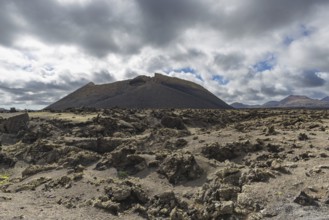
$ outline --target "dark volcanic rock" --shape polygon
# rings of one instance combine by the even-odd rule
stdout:
[[[75,152],[73,151],[69,153],[69,154],[66,158],[60,161],[60,163],[66,166],[71,167],[75,167],[79,165],[83,165],[84,166],[89,165],[99,160],[100,158],[100,156],[96,153],[89,151],[85,151]]]
[[[239,219],[241,218],[236,218],[234,209],[237,205],[236,202],[238,195],[241,191],[240,181],[241,173],[239,169],[232,164],[225,168],[217,172],[215,177],[213,179],[209,179],[200,189],[197,195],[196,202],[200,204],[202,208],[199,211],[203,219]],[[200,217],[196,218],[200,220]]]
[[[212,109],[229,109],[233,108],[201,86],[192,82],[172,77],[165,76],[160,74],[156,74],[152,77],[140,76],[134,79],[107,84],[97,85],[90,83],[51,105],[46,108],[52,110],[62,110],[70,108],[92,107],[93,108],[111,108],[115,107],[128,108],[189,108]]]
[[[172,210],[182,210],[186,212],[188,207],[186,203],[177,198],[174,192],[164,192],[163,194],[157,195],[151,200],[149,209],[148,213],[152,219],[155,217],[163,217],[168,218],[170,214],[171,218],[169,219],[173,219],[173,215],[179,213],[173,213],[176,212]],[[187,219],[186,217],[182,219]]]
[[[124,205],[130,205],[134,203],[144,204],[148,201],[148,197],[147,196],[140,186],[137,185],[131,181],[120,181],[118,182],[114,182],[106,187],[105,186],[105,191],[107,195],[112,201],[122,203],[129,203]]]
[[[214,159],[222,162],[228,159],[232,159],[238,156],[235,152],[233,148],[224,146],[221,146],[217,143],[210,145],[203,148],[202,150],[202,154],[206,156],[206,157],[210,159]]]
[[[93,151],[99,153],[106,153],[111,152],[118,146],[119,146],[125,142],[119,139],[115,139],[107,140],[103,138],[98,138],[96,139],[86,139],[76,140],[66,143],[69,145],[75,146],[80,148],[83,149]]]
[[[100,197],[94,201],[94,207],[104,209],[116,215],[120,212],[123,212],[137,206],[143,209],[143,205],[147,203],[149,199],[147,195],[141,187],[141,186],[137,184],[132,181],[124,181],[108,179],[110,180],[107,180],[108,186],[104,187],[105,195]]]
[[[224,146],[222,146],[218,143],[214,143],[203,147],[201,153],[206,157],[210,159],[214,159],[219,161],[222,162],[226,160],[230,160],[250,152],[255,152],[260,150],[264,147],[259,143],[253,144],[248,141],[244,143],[238,142],[229,143]]]
[[[171,156],[168,156],[160,166],[158,173],[162,174],[163,175],[168,179],[170,183],[175,184],[185,181],[194,180],[198,178],[203,174],[203,170],[197,163],[193,155],[181,155],[175,154]]]
[[[57,167],[56,165],[46,165],[42,166],[38,165],[31,165],[29,166],[22,171],[22,177],[26,177],[37,174],[38,173],[54,169],[58,168]]]
[[[185,139],[177,139],[175,143],[175,147],[177,148],[181,148],[186,146],[188,143]]]
[[[241,179],[241,181],[248,183],[257,182],[266,182],[271,178],[275,178],[275,175],[269,171],[263,168],[255,168],[249,170],[244,173]]]
[[[47,123],[41,124],[35,127],[33,125],[33,127],[31,126],[27,131],[23,132],[22,137],[22,142],[26,144],[31,144],[35,142],[39,139],[45,139],[49,137],[50,137],[56,133],[55,131],[57,130],[58,132],[58,128],[56,126],[52,125],[53,121],[50,122],[52,123]]]
[[[4,118],[1,117],[0,122],[0,132],[5,133],[16,133],[23,129],[27,129],[29,121],[29,115],[26,113],[22,113],[16,114],[6,114],[6,117]]]
[[[16,161],[13,159],[9,157],[5,154],[4,153],[0,153],[0,168],[3,167],[7,168],[12,167],[15,165]]]
[[[311,197],[308,195],[303,191],[301,191],[299,195],[294,199],[294,202],[300,205],[305,206],[318,206],[317,202]]]
[[[186,129],[186,128],[183,122],[180,118],[176,117],[164,116],[161,120],[161,124],[165,127],[175,129],[181,130]]]
[[[121,171],[127,172],[129,174],[134,174],[148,167],[145,159],[139,155],[135,154],[136,150],[131,148],[122,148],[112,152],[109,156],[103,159],[103,160],[96,164],[96,170],[103,170],[108,168],[113,167]]]
[[[54,163],[58,161],[61,157],[60,149],[59,151],[60,146],[55,145],[42,141],[38,141],[32,145],[22,149],[22,151],[18,156],[18,158],[23,160],[28,163],[42,165]]]

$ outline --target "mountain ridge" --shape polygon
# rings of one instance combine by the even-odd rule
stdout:
[[[232,106],[239,109],[240,108],[290,108],[329,108],[329,96],[326,97],[320,100],[316,99],[313,99],[303,95],[290,95],[285,98],[279,101],[270,101],[265,103],[261,105],[249,105],[241,103],[240,102],[238,106],[235,102],[230,105]]]
[[[231,109],[232,107],[201,86],[193,82],[173,77],[166,76],[155,72],[154,77],[142,76],[138,76],[132,79],[97,85],[91,82],[83,86],[61,99],[45,108],[51,110],[62,110],[70,108],[90,107],[93,108],[110,108],[114,107],[131,108],[177,108],[216,109]]]
[[[323,101],[328,101],[329,103],[329,96],[327,96],[322,99],[320,100]]]

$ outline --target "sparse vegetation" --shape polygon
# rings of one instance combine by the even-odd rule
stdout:
[[[266,133],[267,137],[269,135],[276,135],[277,133],[274,126],[269,126],[268,128],[267,126]]]
[[[118,171],[117,173],[117,177],[120,179],[125,179],[129,177],[129,174],[125,171]]]
[[[238,123],[234,125],[234,128],[239,132],[243,132],[245,127],[243,124],[239,123]]]
[[[306,135],[308,134],[303,133],[299,133],[298,138],[298,140],[303,141],[305,141],[309,139],[310,138]]]
[[[4,184],[8,183],[9,177],[9,175],[7,174],[0,174],[0,186]]]

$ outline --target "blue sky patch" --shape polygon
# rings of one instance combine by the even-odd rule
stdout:
[[[285,36],[283,42],[283,43],[285,46],[289,46],[295,39],[293,37],[289,36]]]
[[[283,44],[286,46],[288,46],[294,41],[305,37],[309,37],[313,32],[314,30],[311,28],[310,28],[303,24],[300,24],[298,28],[298,33],[293,34],[291,34],[295,36],[293,36],[289,35],[285,36],[283,40]]]
[[[54,69],[55,68],[51,65],[47,64],[43,66],[45,68],[43,69],[49,72],[53,71]]]
[[[272,70],[275,65],[276,65],[276,61],[277,59],[275,55],[271,53],[262,60],[261,60],[254,65],[253,64],[253,69],[257,72],[263,72],[267,70]]]
[[[178,69],[173,69],[173,71],[178,72],[190,73],[195,74],[196,73],[195,69],[189,67],[186,67]]]
[[[313,32],[311,28],[306,27],[306,25],[302,25],[304,24],[300,25],[300,33],[303,37],[307,37],[311,35],[312,33]]]
[[[213,80],[217,82],[222,85],[225,85],[229,83],[229,80],[225,79],[223,76],[219,75],[215,75],[212,77],[212,81]]]

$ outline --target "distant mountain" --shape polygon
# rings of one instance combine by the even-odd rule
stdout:
[[[10,111],[4,108],[0,108],[0,112],[7,112]]]
[[[266,102],[266,103],[262,105],[262,107],[269,108],[274,108],[279,106],[280,102],[278,101],[268,101],[270,102]]]
[[[329,96],[326,97],[320,100],[323,101],[329,101]]]
[[[329,108],[329,97],[327,97],[321,100],[313,99],[310,98],[306,96],[295,95],[291,95],[279,101],[270,101],[258,106],[256,105],[248,105],[241,103],[234,103],[230,106],[232,106],[236,108]]]
[[[262,106],[260,105],[247,105],[242,103],[236,102],[235,102],[231,104],[232,107],[237,109],[241,109],[254,108],[259,108]]]
[[[229,109],[233,108],[198,84],[188,81],[173,77],[166,76],[156,73],[154,77],[140,76],[133,79],[115,82],[107,84],[97,85],[90,83],[84,86],[79,89],[47,107],[45,109],[62,110],[70,108],[90,107],[99,108],[110,108],[114,107],[131,108],[185,108],[208,109]]]
[[[237,102],[233,102],[235,103],[229,104],[234,108],[238,108],[236,109],[244,108],[248,108],[249,106],[250,105],[246,105],[242,103]]]
[[[317,108],[322,107],[325,105],[322,101],[318,100],[312,99],[306,96],[292,95],[290,95],[284,99],[280,101],[279,100],[279,105],[276,107],[289,108]]]

